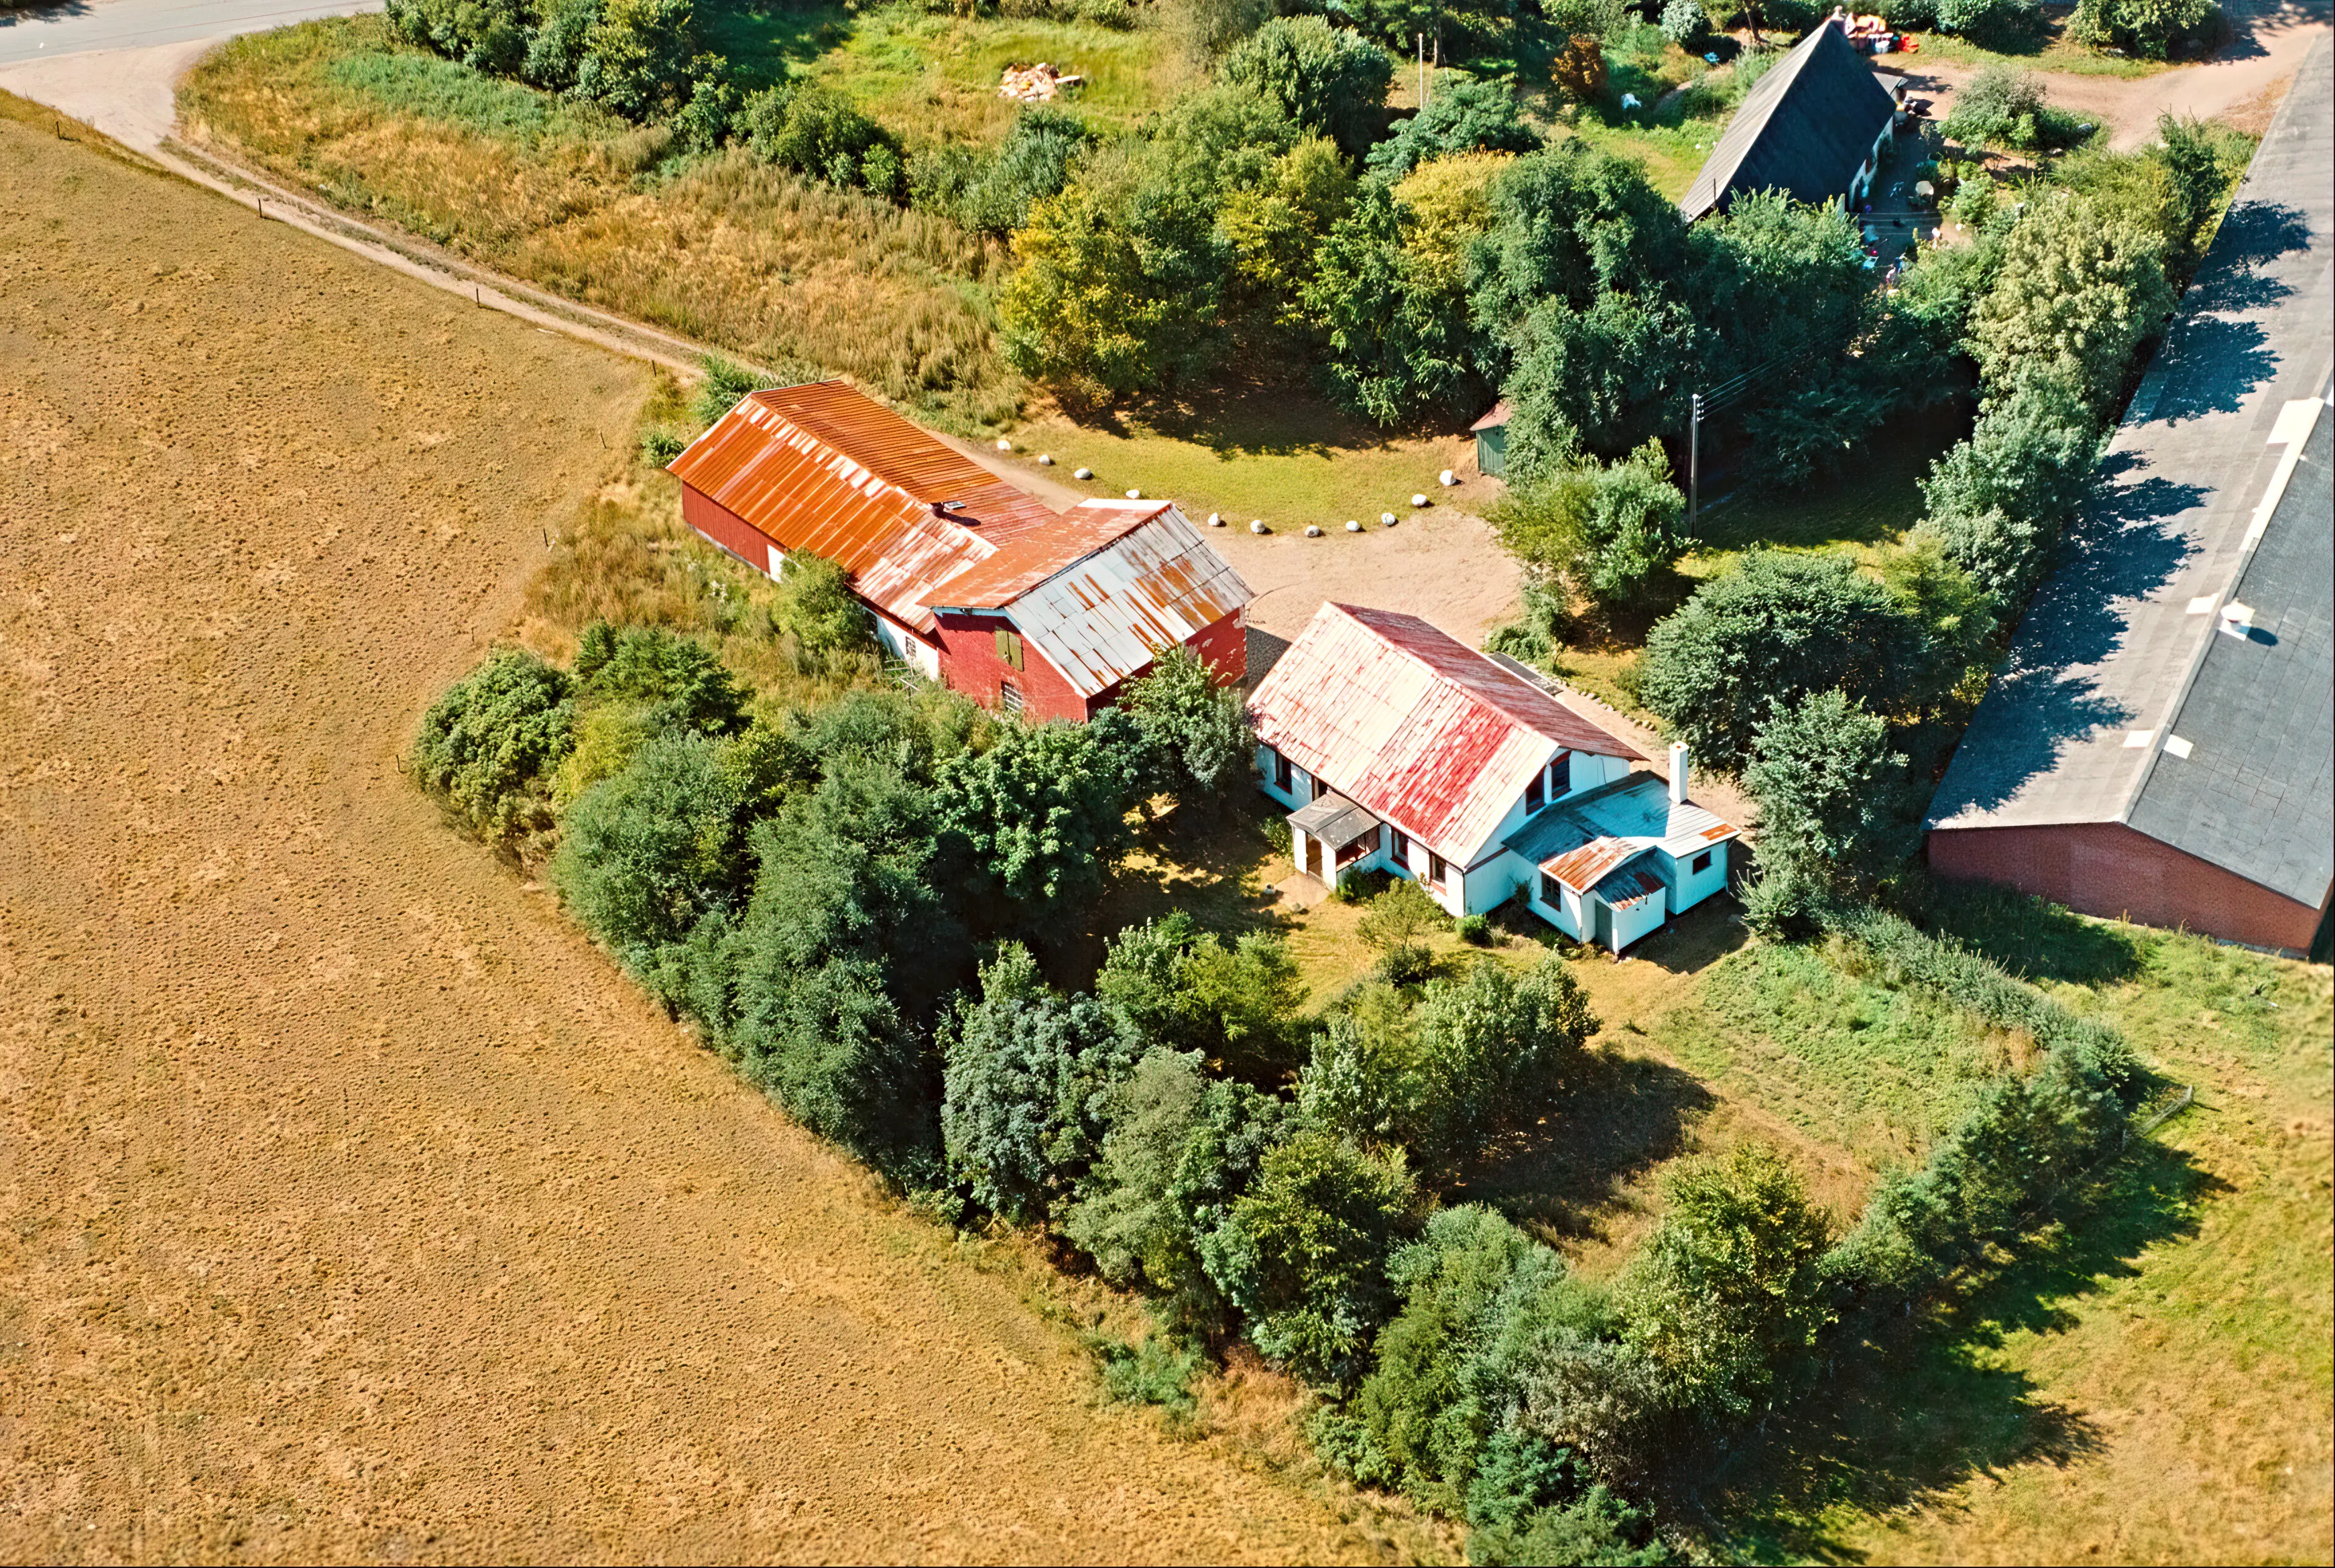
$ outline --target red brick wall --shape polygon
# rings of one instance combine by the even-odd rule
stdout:
[[[994,632],[1012,625],[1004,617],[954,612],[939,615],[942,678],[946,685],[994,710],[1000,708],[1000,683],[1011,680],[1022,692],[1025,716],[1034,721],[1055,720],[1084,721],[1089,708],[1080,695],[1028,638],[1023,639],[1024,668],[1017,672],[997,656]]]
[[[2259,946],[2308,950],[2323,913],[2120,824],[2110,823],[2010,828],[1933,830],[1927,853],[1932,869],[1943,876],[1992,881],[2045,897],[2082,913],[2187,930]]]

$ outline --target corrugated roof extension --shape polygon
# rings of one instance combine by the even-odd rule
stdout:
[[[1247,604],[1252,595],[1245,584],[1176,506],[1090,500],[1072,509],[1068,519],[1080,524],[1094,516],[1097,533],[1104,532],[1116,513],[1118,532],[1012,595],[1004,609],[1021,631],[1083,696],[1094,697],[1148,665],[1161,649],[1177,644]],[[954,607],[964,582],[989,576],[1021,547],[1012,547],[937,590],[940,602]]]
[[[751,393],[671,464],[668,471],[790,550],[806,549],[842,565],[857,593],[903,623],[928,634],[935,626],[925,603],[930,589],[1018,539],[1058,523],[1058,514],[839,381]],[[945,516],[936,509],[949,501],[960,504]]]
[[[1714,845],[1738,837],[1738,829],[1701,806],[1670,799],[1667,780],[1648,773],[1633,773],[1625,779],[1575,798],[1532,819],[1507,840],[1508,849],[1542,868],[1574,892],[1601,887],[1604,879],[1637,857],[1658,847],[1673,859],[1685,859]]]
[[[1778,189],[1802,202],[1825,202],[1845,194],[1884,127],[1893,121],[1896,103],[1870,64],[1832,24],[1820,24],[1754,83],[1679,206],[1691,220],[1725,205],[1732,193]]]
[[[1261,682],[1248,704],[1259,738],[1346,796],[1447,857],[1467,865],[1484,847],[1555,747],[1642,760],[1634,749],[1416,616],[1327,603]]]

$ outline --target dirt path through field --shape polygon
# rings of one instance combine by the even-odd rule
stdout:
[[[507,624],[539,536],[596,482],[643,393],[637,367],[442,295],[177,183],[0,119],[0,1557],[15,1560],[1352,1558],[1371,1547],[1313,1497],[1129,1414],[1096,1408],[1085,1358],[997,1273],[892,1205],[653,1011],[535,891],[445,828],[394,768],[420,709]]]

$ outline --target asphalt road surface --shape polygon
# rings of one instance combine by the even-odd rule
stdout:
[[[352,15],[382,9],[379,0],[70,0],[23,13],[0,14],[0,63],[13,63],[92,51],[140,48],[232,36],[325,16]]]

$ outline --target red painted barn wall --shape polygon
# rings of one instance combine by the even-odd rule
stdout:
[[[2312,908],[2118,823],[2027,828],[1933,830],[1928,842],[1929,865],[1940,876],[1999,882],[2047,898],[2082,913],[2187,930],[2259,946],[2307,951],[2324,912]]]
[[[943,682],[993,710],[1000,708],[999,687],[1010,679],[1022,692],[1024,715],[1033,721],[1054,720],[1082,721],[1089,715],[1085,701],[1032,641],[1023,639],[1024,668],[1018,672],[997,655],[994,631],[1012,626],[1004,617],[953,612],[938,615]]]
[[[1236,684],[1246,673],[1246,640],[1240,610],[1236,609],[1194,634],[1186,643],[1208,666],[1216,682],[1221,685]],[[1125,683],[1149,673],[1151,665],[1148,664],[1088,701],[1088,717],[1115,704]]]
[[[706,539],[767,576],[770,566],[769,548],[775,541],[709,497],[685,484],[683,488],[683,512],[684,519]]]

